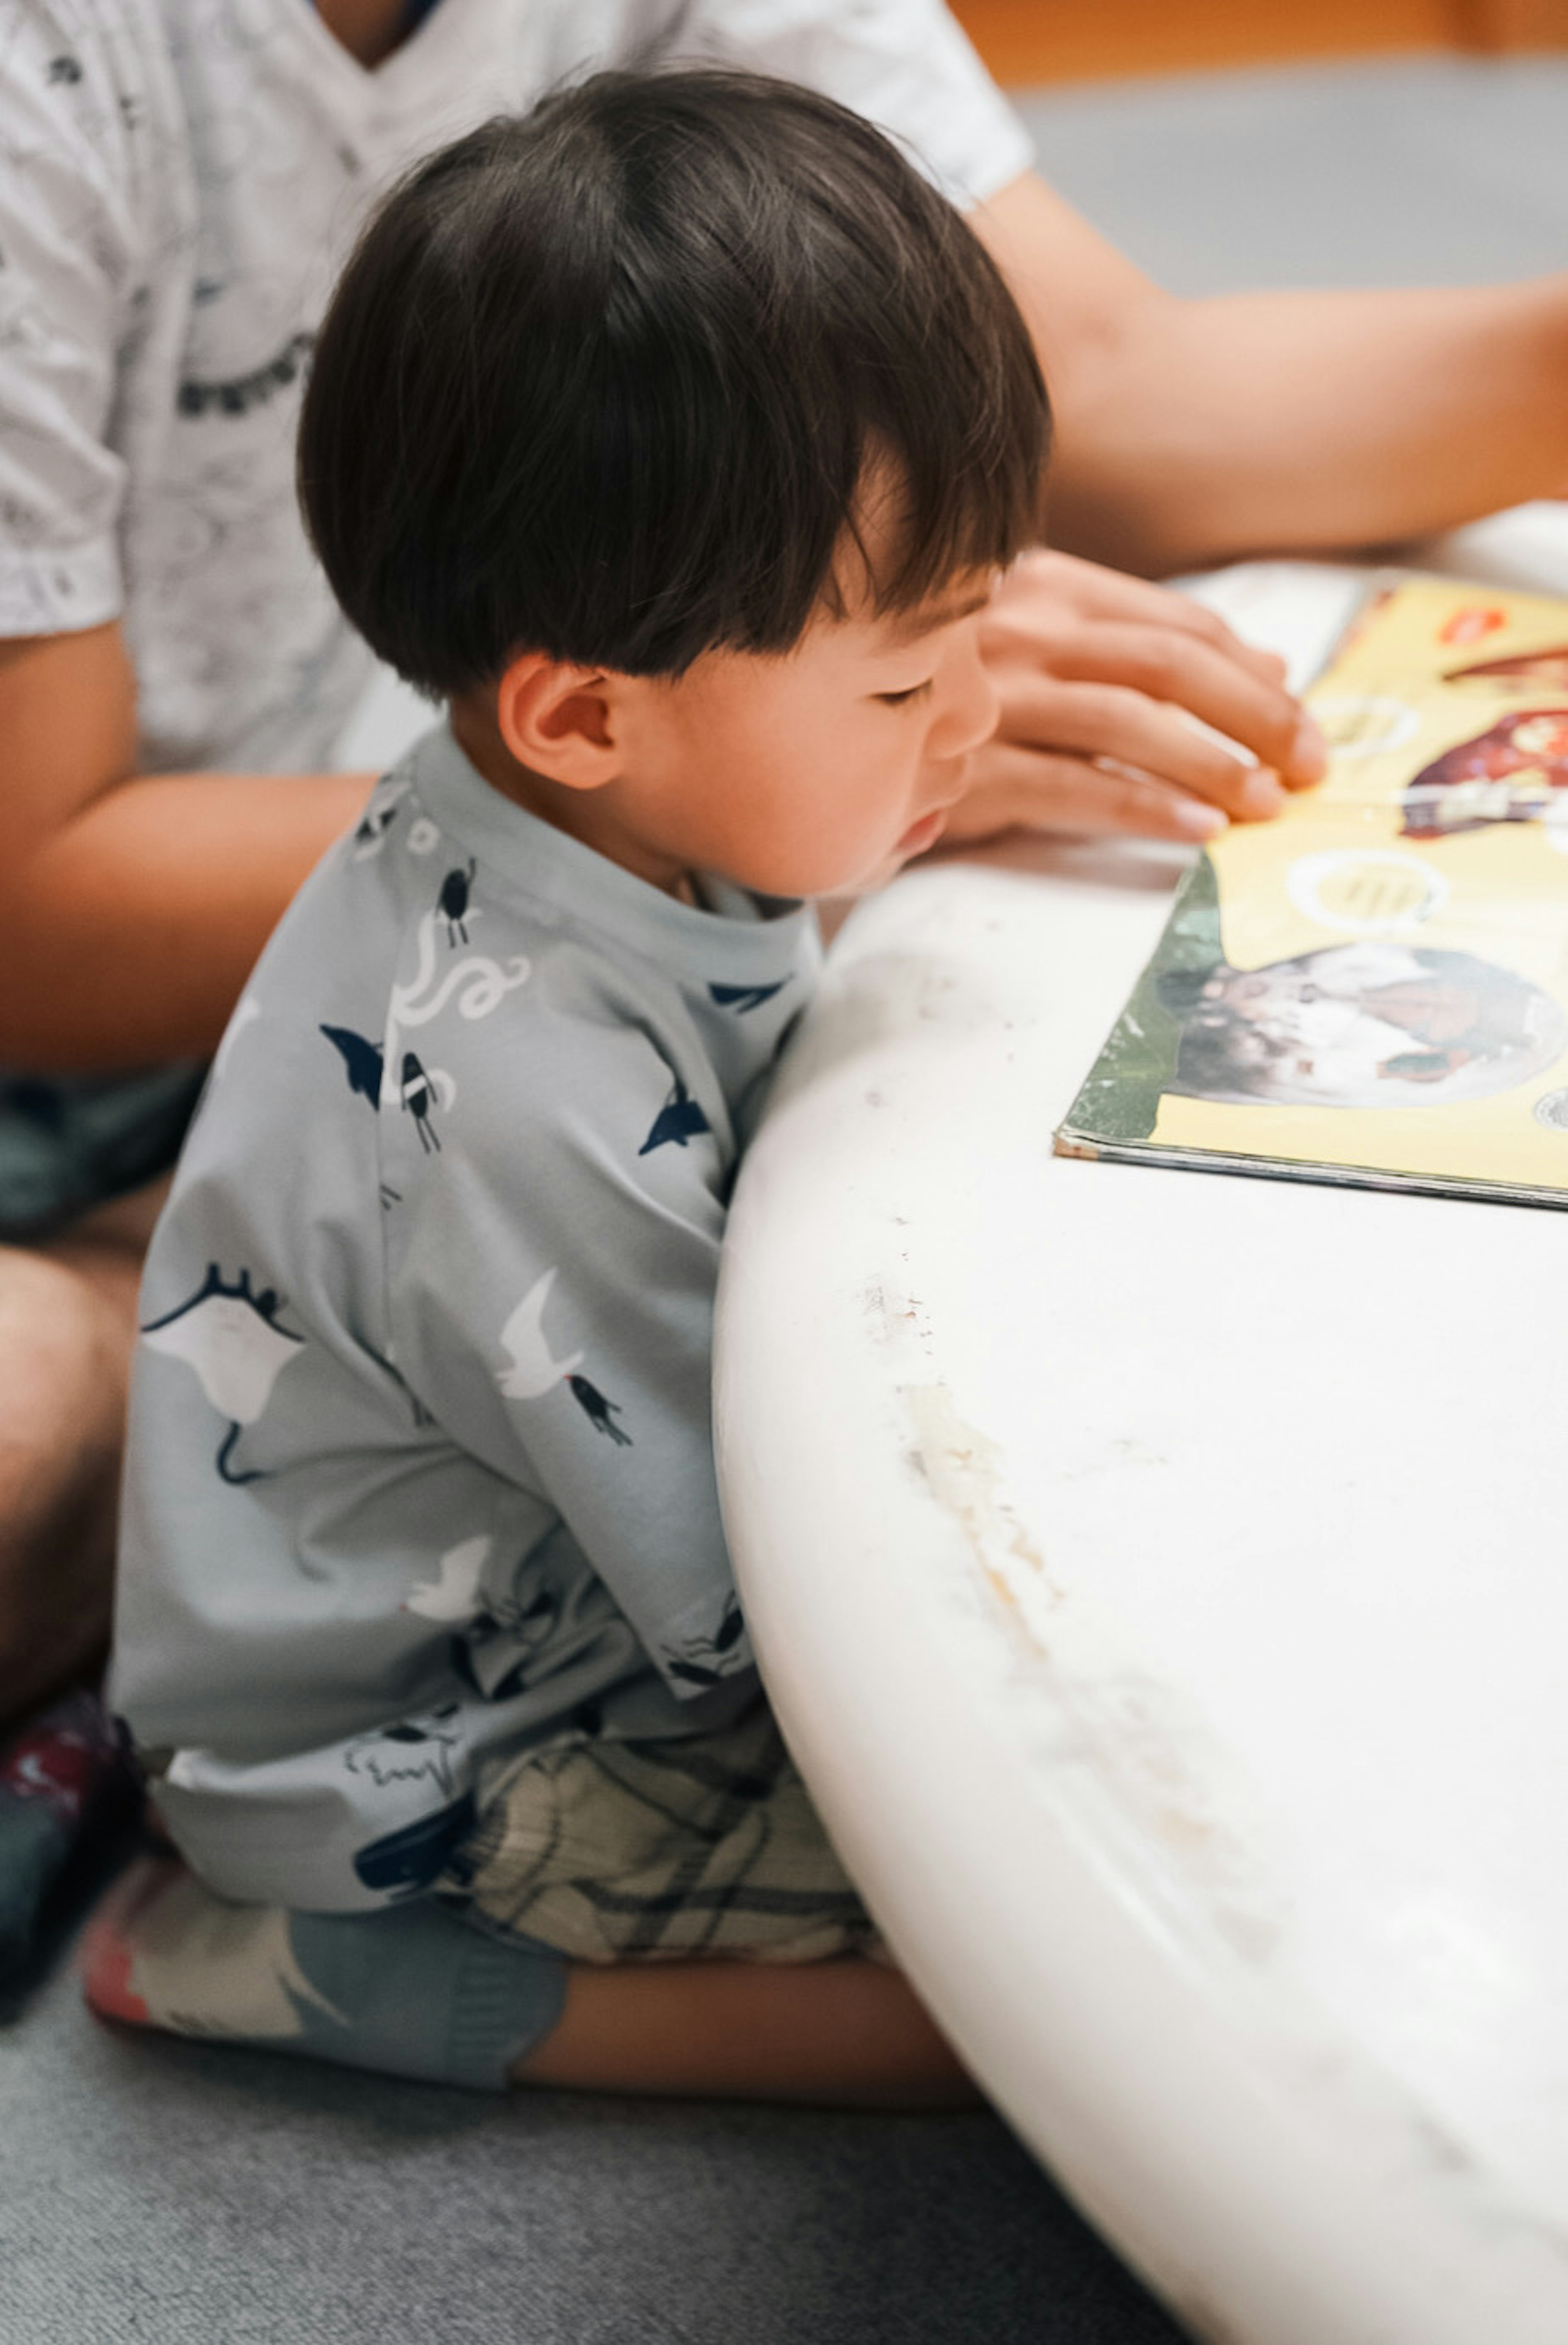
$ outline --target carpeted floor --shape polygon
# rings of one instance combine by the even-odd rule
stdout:
[[[1177,2332],[991,2117],[886,2117],[532,2096],[501,2099],[357,2076],[272,2055],[232,2052],[107,2028],[90,2019],[59,1964],[46,1987],[0,2036],[0,2345],[1178,2345]]]

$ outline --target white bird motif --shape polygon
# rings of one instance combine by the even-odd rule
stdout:
[[[438,1579],[416,1585],[402,1609],[434,1621],[454,1623],[471,1619],[480,1608],[479,1582],[492,1546],[490,1535],[481,1534],[463,1541],[442,1554]]]
[[[539,1398],[580,1365],[585,1355],[579,1351],[560,1361],[552,1358],[543,1325],[544,1310],[557,1271],[553,1266],[537,1280],[511,1315],[501,1332],[500,1343],[510,1357],[511,1368],[497,1373],[497,1380],[505,1397],[517,1399]]]
[[[266,1408],[279,1373],[298,1355],[305,1340],[276,1325],[277,1299],[267,1292],[253,1296],[248,1272],[241,1270],[237,1285],[225,1287],[216,1264],[210,1265],[203,1286],[187,1302],[141,1331],[148,1348],[185,1361],[194,1371],[209,1401],[223,1416],[242,1426],[255,1422]]]

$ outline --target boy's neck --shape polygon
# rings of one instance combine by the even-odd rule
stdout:
[[[400,46],[410,25],[412,15],[409,0],[314,0],[322,24],[358,63],[370,69],[380,64]]]
[[[521,764],[508,749],[492,712],[478,698],[449,703],[449,724],[457,745],[484,780],[507,800],[650,885],[681,901],[694,905],[699,900],[692,875],[673,864],[655,863],[631,841],[620,839],[605,819],[600,793],[565,788]]]

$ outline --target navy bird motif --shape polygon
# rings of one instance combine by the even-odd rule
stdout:
[[[668,1674],[683,1682],[706,1689],[719,1684],[729,1671],[726,1658],[733,1654],[744,1632],[745,1623],[738,1598],[731,1594],[712,1639],[695,1639],[667,1662]]]
[[[618,1446],[633,1446],[631,1436],[613,1422],[613,1418],[622,1413],[620,1406],[607,1400],[589,1380],[578,1374],[573,1373],[566,1379],[574,1396],[598,1431],[606,1435]]]
[[[354,1854],[353,1871],[363,1886],[394,1898],[411,1895],[426,1888],[444,1872],[473,1829],[477,1812],[476,1794],[470,1789],[451,1804],[375,1840]]]
[[[475,859],[470,858],[466,870],[457,867],[447,872],[443,881],[438,898],[438,911],[446,922],[448,944],[453,946],[460,940],[464,944],[470,942],[466,922],[471,888],[476,868]]]
[[[417,1054],[411,1051],[404,1053],[402,1064],[400,1097],[402,1108],[412,1113],[424,1152],[440,1152],[442,1144],[432,1120],[437,1099],[436,1091]]]
[[[364,1096],[373,1110],[379,1109],[383,1071],[382,1048],[350,1030],[322,1023],[319,1030],[338,1050],[344,1062],[351,1092]]]
[[[710,982],[708,990],[716,1005],[735,1009],[738,1014],[745,1014],[773,998],[790,980],[787,978],[769,984],[745,986],[725,985]]]
[[[674,1088],[655,1121],[638,1153],[644,1156],[665,1144],[673,1142],[684,1149],[691,1137],[712,1130],[701,1106],[691,1099],[678,1073],[675,1078]]]

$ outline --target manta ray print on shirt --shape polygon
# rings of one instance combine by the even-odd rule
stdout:
[[[241,1268],[232,1284],[224,1280],[219,1264],[210,1263],[202,1285],[185,1303],[139,1329],[142,1339],[150,1350],[184,1361],[194,1372],[209,1402],[230,1423],[214,1459],[219,1477],[235,1487],[263,1477],[260,1471],[233,1471],[229,1461],[243,1428],[255,1423],[266,1410],[277,1378],[303,1348],[305,1339],[279,1324],[283,1300],[270,1288],[252,1289],[249,1270]]]

